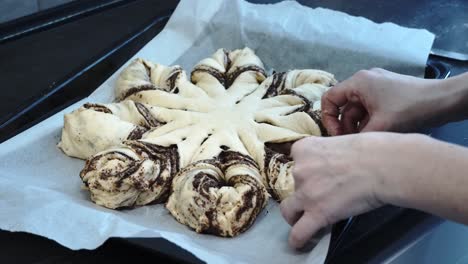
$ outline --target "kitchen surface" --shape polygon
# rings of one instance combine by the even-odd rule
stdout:
[[[0,23],[3,23],[26,16],[33,14],[58,6],[63,5],[74,0],[26,0],[22,1],[8,0],[2,0],[0,3]]]
[[[0,143],[36,124],[57,112],[87,96],[133,55],[162,30],[179,1],[140,0],[26,1],[0,0],[0,82],[5,88],[0,99]],[[328,259],[329,263],[468,263],[468,227],[416,211],[386,207],[359,217],[350,227],[344,222],[334,227],[334,237]],[[353,1],[335,0],[305,0],[297,2],[310,7],[322,7],[340,11],[356,16],[362,16],[379,23],[391,22],[407,27],[424,28],[434,33],[436,38],[428,63],[428,75],[444,78],[468,71],[468,2],[462,0],[382,1],[360,0]],[[161,263],[199,262],[192,254],[162,239],[140,238],[128,239],[112,238],[96,250],[86,250],[72,251],[49,239],[29,234],[0,231],[0,263],[75,263],[120,262],[127,260],[140,262],[146,259]],[[428,132],[432,137],[468,147],[468,120],[433,128]],[[279,1],[250,0],[254,3],[274,3]]]

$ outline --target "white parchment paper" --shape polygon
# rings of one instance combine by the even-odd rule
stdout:
[[[322,263],[328,250],[329,235],[324,236],[311,252],[299,252],[291,250],[287,244],[289,227],[280,214],[278,204],[272,201],[259,216],[252,228],[240,236],[230,239],[198,234],[177,223],[162,205],[152,205],[131,210],[115,211],[100,207],[90,202],[88,193],[80,188],[81,184],[78,174],[84,165],[83,161],[67,157],[56,146],[59,140],[64,115],[88,101],[107,103],[113,101],[113,87],[120,69],[97,89],[92,95],[0,145],[0,229],[29,232],[50,238],[67,247],[74,249],[94,249],[110,237],[162,237],[182,247],[204,261],[215,263],[244,263]],[[255,5],[239,0],[185,0],[180,3],[164,30],[135,55],[162,64],[180,64],[188,71],[199,60],[210,55],[218,48],[236,49],[247,46],[255,50],[269,70],[274,69],[278,71],[299,68],[317,68],[332,72],[341,81],[362,68],[380,67],[407,74],[422,76],[434,36],[425,30],[408,29],[389,23],[377,24],[365,19],[326,9],[311,9],[290,1],[272,5]]]

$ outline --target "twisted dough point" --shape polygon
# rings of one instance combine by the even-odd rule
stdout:
[[[58,145],[67,155],[82,159],[86,159],[97,153],[118,145],[125,140],[133,140],[142,138],[143,134],[151,128],[157,127],[165,123],[157,118],[156,112],[149,106],[131,101],[124,101],[124,102],[112,104],[86,104],[80,108],[64,116],[64,124],[61,141]]]
[[[122,71],[117,81],[116,86],[115,93],[117,101],[121,101],[138,92],[148,90],[161,90],[169,92],[174,92],[177,87],[178,81],[182,78],[186,78],[185,74],[182,69],[178,66],[167,67],[159,64],[153,64],[152,62],[139,58],[137,58],[127,67]]]
[[[145,205],[151,203],[158,203],[166,200],[172,179],[175,174],[178,170],[178,154],[175,146],[163,147],[139,141],[126,141],[122,147],[108,150],[97,154],[87,161],[85,166],[80,175],[83,182],[89,190],[91,194],[91,200],[97,204],[112,209]]]
[[[256,56],[252,50],[248,48],[231,51],[220,49],[212,55],[214,56],[202,60],[196,65],[191,73],[191,82],[205,91],[211,98],[223,97],[226,89],[230,89],[230,92],[234,100],[240,99],[238,94],[239,90],[249,90],[254,89],[267,77],[261,60]],[[239,89],[237,84],[242,85]]]
[[[295,70],[284,73],[276,73],[265,81],[266,92],[263,98],[274,98],[280,95],[293,94],[302,97],[305,103],[305,106],[287,114],[290,115],[301,112],[305,112],[314,122],[318,127],[320,132],[312,135],[317,136],[327,136],[327,133],[321,121],[320,106],[320,101],[321,97],[329,88],[337,83],[332,74],[318,70]],[[269,192],[274,199],[278,201],[282,201],[294,191],[294,179],[292,173],[292,169],[294,162],[289,156],[265,147],[264,157],[262,166]],[[277,124],[281,117],[269,117],[269,121]],[[291,129],[294,125],[299,125],[304,122],[295,122],[288,125]],[[292,143],[296,140],[282,143]],[[290,118],[288,120],[292,121],[294,119]]]
[[[221,236],[235,236],[249,228],[253,223],[257,216],[267,203],[268,194],[260,178],[259,170],[255,163],[250,157],[231,151],[223,151],[216,159],[200,161],[187,166],[176,175],[173,182],[172,192],[166,206],[173,216],[181,223],[193,228],[196,232],[213,234]]]
[[[269,189],[268,190],[271,195],[275,200],[280,201],[284,200],[287,197],[294,191],[294,180],[292,176],[292,168],[295,162],[287,155],[275,152],[265,147],[266,156],[265,161],[265,172]]]

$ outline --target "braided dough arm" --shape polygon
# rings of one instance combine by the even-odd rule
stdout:
[[[170,94],[174,93],[186,98],[205,97],[207,96],[203,90],[188,81],[186,74],[179,66],[170,66],[170,67],[159,64],[153,64],[152,62],[140,58],[136,59],[126,68],[120,74],[116,84],[115,95],[118,101],[122,101],[126,99],[130,99],[139,102],[145,102],[145,101],[140,94],[145,91],[158,91],[165,92]],[[141,101],[137,99],[143,99]]]

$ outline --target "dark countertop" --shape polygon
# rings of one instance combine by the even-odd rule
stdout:
[[[11,38],[14,27],[24,31],[30,24],[39,25],[34,17],[25,18],[5,24],[0,24],[0,82],[6,87],[0,100],[0,142],[39,121],[55,111],[63,108],[89,94],[127,59],[139,49],[134,46],[124,51],[115,51],[116,46],[128,44],[128,39],[151,23],[155,25],[151,31],[141,35],[140,42],[148,41],[164,26],[177,1],[152,0],[114,1],[87,0],[81,2],[89,7],[98,4],[103,6],[95,10],[20,36]],[[352,2],[344,0],[304,0],[300,3],[313,7],[320,6],[343,11],[353,15],[365,16],[377,22],[390,21],[405,26],[426,28],[438,35],[435,44],[437,48],[468,53],[468,2],[462,0],[388,1],[357,0]],[[95,251],[71,251],[47,239],[23,233],[13,233],[0,231],[0,246],[3,252],[10,252],[0,258],[1,263],[27,263],[43,261],[43,263],[67,262],[72,263],[112,261],[119,263],[128,259],[134,261],[128,256],[140,256],[139,260],[146,258],[167,263],[172,260],[161,255],[155,256],[147,248],[131,246],[122,240],[112,239]],[[445,140],[468,146],[464,135],[468,130],[468,125],[465,121],[434,129],[433,136]],[[51,17],[58,19],[78,8],[75,4],[49,10],[48,14],[35,14],[45,23]],[[468,71],[468,63],[431,56],[432,58],[447,63],[451,68],[453,75]],[[38,104],[10,123],[5,123],[33,103],[54,91],[58,91],[51,99]],[[91,66],[95,68],[93,75],[83,78],[84,70]],[[60,90],[62,83],[71,79],[66,92]],[[251,2],[264,3],[273,1],[252,0]],[[104,63],[98,60],[104,56],[108,58]],[[1,41],[5,37],[10,39]]]
[[[168,5],[166,1],[150,0],[127,1],[123,0],[111,1],[86,0],[82,2],[78,1],[65,6],[64,10],[58,8],[52,9],[48,12],[37,13],[32,19],[27,17],[17,22],[13,21],[5,25],[0,25],[0,39],[9,38],[0,43],[0,82],[12,88],[3,90],[0,106],[0,127],[17,113],[48,94],[60,89],[59,85],[85,69],[126,41],[137,32],[144,28],[156,19],[170,15],[178,2],[173,2]],[[111,70],[118,65],[111,63],[103,66],[93,83],[82,83],[69,95],[64,95],[51,102],[41,110],[36,110],[32,113],[27,113],[27,118],[20,124],[15,124],[11,131],[17,129],[41,115],[37,112],[46,112],[45,108],[52,108],[60,106],[65,102],[70,103],[89,94],[111,74]],[[35,32],[11,39],[9,37],[15,33],[11,28],[17,28],[19,32],[30,24],[36,26],[49,23],[55,23],[52,27],[41,29]],[[65,16],[75,16],[63,22],[55,22]],[[89,11],[93,5],[103,6],[96,10]],[[127,57],[133,55],[138,49],[128,51]],[[161,21],[160,31],[164,25],[167,19]],[[82,15],[75,15],[79,12],[89,12]],[[82,4],[77,6],[78,2]]]

